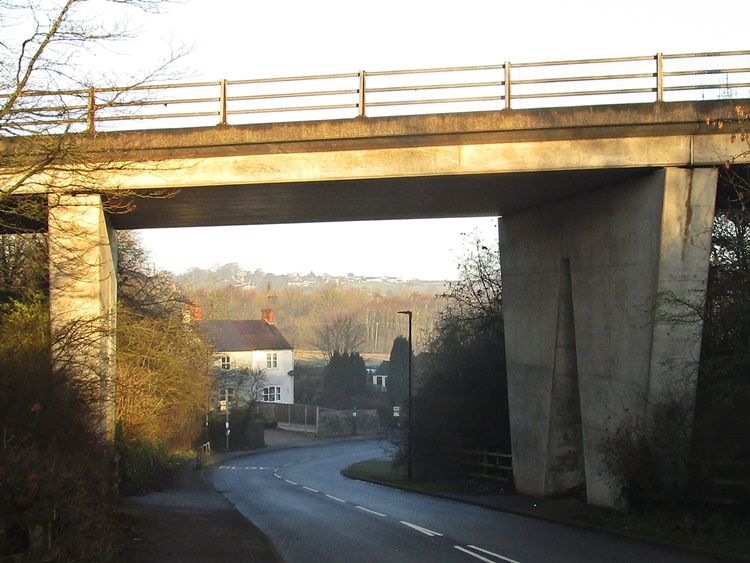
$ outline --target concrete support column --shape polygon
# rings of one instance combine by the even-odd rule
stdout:
[[[519,492],[542,496],[585,485],[589,502],[613,507],[619,495],[618,487],[607,476],[597,450],[603,436],[624,421],[651,416],[651,407],[679,379],[687,401],[694,401],[696,371],[700,344],[700,323],[684,326],[664,320],[660,314],[671,306],[659,298],[666,294],[694,301],[704,299],[717,177],[716,170],[667,168],[641,178],[500,219],[507,363],[514,472]]]
[[[59,368],[70,369],[72,375],[92,385],[93,391],[101,402],[101,432],[103,440],[113,440],[114,433],[115,312],[116,308],[116,232],[109,225],[102,206],[101,197],[97,195],[54,195],[50,197],[48,213],[50,301],[50,318],[54,360]]]

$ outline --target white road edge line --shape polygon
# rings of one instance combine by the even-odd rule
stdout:
[[[443,536],[443,534],[433,531],[405,521],[401,521],[399,522],[409,527],[426,535],[431,536]]]
[[[358,505],[354,505],[357,506],[355,507],[363,511],[382,517],[386,517],[386,515],[369,509]]]
[[[318,493],[319,491],[315,489],[305,486],[303,486],[303,488],[311,492]]]
[[[279,479],[282,479],[282,476],[277,473],[274,473],[273,476]]]
[[[298,483],[292,481],[287,479],[285,479],[286,482],[292,485],[298,485]]]
[[[484,562],[489,563],[495,563],[495,561],[484,557],[467,549],[457,545],[455,545],[454,548]]]
[[[481,548],[473,545],[469,545],[468,547],[489,555],[500,559],[509,563],[519,563],[518,561],[508,558],[490,551]]]
[[[327,494],[325,496],[335,501],[342,503],[346,503],[346,501],[337,497]]]

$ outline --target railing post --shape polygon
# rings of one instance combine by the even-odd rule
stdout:
[[[95,90],[93,86],[89,87],[87,107],[87,130],[90,132],[95,132],[96,128],[95,119],[96,102],[95,97]]]
[[[656,58],[656,62],[657,70],[656,68],[657,86],[657,102],[663,102],[663,57],[662,53],[657,53]]]
[[[365,117],[366,113],[365,102],[365,79],[366,73],[363,69],[359,73],[359,99],[358,103],[359,117]]]
[[[504,69],[505,105],[505,109],[511,109],[511,62],[504,62]]]
[[[225,78],[220,81],[220,112],[219,110],[220,120],[219,125],[227,125],[227,82]]]

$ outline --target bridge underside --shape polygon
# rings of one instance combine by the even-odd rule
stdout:
[[[111,217],[117,229],[264,224],[490,216],[499,216],[538,206],[543,203],[563,200],[581,193],[614,185],[649,174],[650,168],[629,168],[625,169],[552,171],[547,172],[415,177],[295,183],[255,184],[223,186],[193,186],[171,193],[168,189],[152,195],[157,197],[135,199],[133,209],[127,213]]]

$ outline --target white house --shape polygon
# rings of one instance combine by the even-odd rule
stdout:
[[[263,387],[258,392],[260,401],[268,402],[294,403],[294,349],[274,324],[273,309],[264,309],[261,320],[224,320],[200,321],[197,325],[200,332],[210,341],[217,351],[216,366],[221,370],[238,370],[246,368],[263,374]]]

